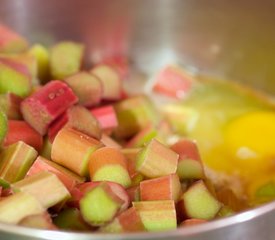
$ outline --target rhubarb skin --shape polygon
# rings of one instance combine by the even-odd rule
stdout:
[[[53,230],[57,230],[57,228],[53,223],[50,215],[46,212],[42,214],[31,215],[27,216],[21,220],[18,224],[18,225],[26,227],[38,229]]]
[[[106,106],[99,107],[97,108],[93,108],[90,110],[93,115],[98,121],[100,125],[101,128],[106,131],[111,131],[117,127],[118,125],[118,123],[116,113],[113,106],[112,105],[108,105]]]
[[[28,45],[28,43],[26,39],[15,32],[13,30],[2,24],[0,24],[0,53],[16,53],[21,52],[27,49]]]
[[[69,169],[74,172],[80,176],[88,176],[89,171],[88,170],[88,166],[90,159],[90,157],[95,150],[102,147],[102,143],[95,139],[90,137],[85,134],[70,128],[62,128],[57,135],[54,140],[52,147],[51,157],[53,161]],[[63,150],[66,149],[66,151]]]
[[[29,95],[31,91],[32,85],[32,78],[31,74],[26,66],[13,60],[0,57],[0,69],[1,73],[0,78],[0,93],[6,93],[10,92],[15,94],[21,97],[25,97]]]
[[[79,176],[67,169],[63,167],[52,161],[46,159],[40,156],[38,156],[38,157],[33,164],[29,170],[27,174],[27,176],[31,176],[40,172],[44,171],[48,171],[56,175],[59,179],[66,187],[69,192],[73,191],[72,190],[77,184],[85,182],[85,178]]]
[[[125,157],[119,149],[112,148],[108,147],[104,147],[97,150],[91,155],[89,162],[89,168],[90,178],[94,181],[112,181],[120,184],[125,187],[130,187],[131,181],[128,171],[127,165],[127,161]]]
[[[14,94],[9,92],[10,93],[2,94],[0,96],[0,108],[2,112],[6,114],[7,118],[13,120],[18,120],[22,119],[22,116],[20,110],[20,104],[22,100],[22,98]]]
[[[213,219],[217,214],[222,206],[222,205],[209,191],[202,180],[199,180],[191,185],[182,195],[178,204],[178,212],[181,218],[196,218],[200,219],[209,220]]]
[[[4,141],[4,145],[5,147],[10,145],[19,141],[22,141],[36,149],[39,152],[41,150],[43,143],[43,137],[38,133],[24,121],[10,120],[8,122],[8,131]]]
[[[122,86],[122,82],[119,75],[116,71],[116,70],[111,67],[107,65],[101,64],[99,64],[89,71],[93,74],[99,78],[102,84],[103,88],[102,98],[106,100],[119,100],[121,96]]]
[[[150,124],[156,126],[158,122],[158,115],[156,112],[155,108],[150,100],[144,95],[139,95],[141,96],[136,96],[125,99],[119,102],[114,105],[118,122],[118,126],[115,130],[115,137],[123,139],[129,138],[133,136]]]
[[[149,201],[133,202],[133,206],[135,210],[136,209],[139,214],[144,225],[146,230],[152,232],[173,230],[177,228],[177,222],[175,206],[174,201],[170,200],[166,200],[162,201]]]
[[[28,216],[36,214],[41,214],[45,212],[45,210],[37,199],[31,195],[23,192],[20,192],[4,198],[0,200],[0,222],[12,224],[17,224],[23,219]]]
[[[155,139],[152,139],[146,147],[140,151],[137,157],[136,168],[137,170],[145,176],[149,178],[154,178],[176,173],[179,155]]]
[[[70,194],[64,184],[60,181],[56,175],[48,171],[44,171],[30,176],[22,180],[12,184],[12,189],[16,192],[24,192],[30,194],[36,198],[41,204],[45,208],[52,207],[61,202],[70,198]],[[40,190],[43,189],[43,191]]]
[[[9,146],[2,151],[0,156],[1,160],[0,165],[0,178],[10,183],[13,183],[20,180],[24,178],[34,161],[37,156],[37,151],[32,147],[28,145],[21,141],[18,142]]]
[[[87,72],[82,71],[75,74],[69,77],[64,80],[73,90],[76,95],[78,96],[79,100],[79,104],[84,106],[87,107],[92,107],[96,106],[101,102],[103,91],[103,87],[101,82],[99,78],[94,75]]]
[[[60,81],[56,80],[52,81],[45,85],[33,94],[25,99],[21,104],[21,111],[24,119],[39,133],[44,136],[47,132],[49,125],[69,107],[76,103],[78,99],[71,89],[64,83]]]
[[[119,215],[110,223],[105,226],[101,227],[100,230],[102,232],[109,233],[113,233],[132,232],[137,232],[146,231],[139,214],[136,209],[132,207],[123,212]]]
[[[181,189],[181,184],[179,178],[176,174],[173,174],[162,177],[148,180],[146,180],[141,182],[140,185],[140,193],[141,201],[165,200],[173,200],[176,202],[178,201],[180,197],[182,192]]]
[[[177,142],[171,146],[172,150],[179,154],[179,160],[178,164],[177,173],[181,180],[196,179],[204,179],[205,175],[203,166],[199,152],[198,148],[196,143],[187,139],[182,139]]]
[[[173,65],[175,66],[167,66],[159,72],[157,76],[156,75],[155,83],[153,87],[154,91],[165,95],[171,97],[180,99],[184,97],[192,87],[194,83],[194,78],[183,69],[178,66]]]
[[[84,45],[75,42],[63,41],[65,42],[60,42],[54,45],[50,50],[50,60],[49,58],[50,69],[51,75],[53,79],[63,79],[78,72],[80,69],[82,64],[84,52]]]

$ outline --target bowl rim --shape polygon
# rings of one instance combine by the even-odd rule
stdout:
[[[201,224],[184,228],[179,228],[175,230],[162,232],[152,233],[145,232],[135,233],[114,234],[102,233],[86,232],[64,231],[49,230],[45,230],[30,228],[2,223],[0,223],[0,237],[2,233],[10,234],[27,237],[33,237],[43,239],[48,239],[53,240],[55,239],[72,240],[76,239],[81,240],[94,240],[98,239],[105,240],[113,239],[111,240],[136,239],[160,239],[164,237],[188,237],[193,236],[220,229],[227,227],[233,226],[238,224],[255,220],[260,217],[273,211],[275,212],[275,201],[247,210],[231,216]]]

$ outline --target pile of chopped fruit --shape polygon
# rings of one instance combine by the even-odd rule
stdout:
[[[85,48],[82,44],[68,41],[60,42],[49,48],[39,44],[29,47],[27,40],[5,26],[0,24],[0,138],[2,146],[0,157],[0,222],[41,229],[105,232],[110,233],[169,230],[205,222],[221,217],[228,216],[247,207],[247,191],[243,184],[254,171],[259,159],[254,160],[254,169],[245,171],[241,164],[223,163],[217,159],[233,159],[234,163],[238,162],[233,154],[247,142],[257,150],[244,149],[239,154],[253,159],[254,154],[262,153],[261,157],[272,156],[273,149],[267,144],[254,145],[252,134],[254,121],[264,121],[263,131],[269,130],[268,141],[274,136],[274,126],[270,126],[274,116],[272,104],[244,89],[222,82],[209,81],[195,78],[179,67],[168,66],[157,75],[151,93],[168,97],[167,104],[156,106],[151,98],[143,94],[132,94],[124,89],[124,83],[129,81],[129,67],[125,58],[119,57],[108,58],[85,71],[82,66]],[[266,178],[256,192],[266,200],[275,190],[275,185]],[[237,142],[233,135],[237,130],[239,135]],[[269,169],[269,165],[261,170],[263,174]],[[229,151],[222,149],[226,141]],[[226,133],[226,137],[221,136],[221,128]],[[203,156],[202,160],[195,139]],[[234,169],[238,171],[234,177]]]

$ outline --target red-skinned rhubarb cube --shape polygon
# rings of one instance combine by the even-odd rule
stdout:
[[[21,52],[27,49],[28,45],[28,44],[27,40],[11,29],[4,25],[0,23],[0,52],[3,53],[14,53]]]
[[[4,146],[8,146],[19,141],[22,141],[29,145],[33,147],[39,152],[42,148],[43,140],[42,136],[37,132],[28,124],[24,121],[13,120],[9,120],[8,123],[8,131],[4,141]]]
[[[182,98],[189,92],[192,87],[194,82],[194,78],[183,69],[178,66],[168,66],[161,70],[156,77],[155,83],[153,89],[155,91],[171,97],[178,98]]]
[[[110,66],[116,70],[120,76],[121,79],[123,80],[128,78],[129,76],[129,64],[128,59],[124,56],[113,56],[103,59],[102,63]]]
[[[122,87],[122,83],[119,75],[116,71],[116,70],[109,66],[108,65],[100,64],[91,69],[90,72],[99,78],[102,83],[103,87],[103,91],[102,98],[106,100],[116,100],[120,99],[121,95]]]
[[[36,131],[42,135],[45,135],[48,129],[49,125],[69,107],[76,103],[78,99],[71,89],[64,83],[56,80],[57,81],[52,81],[45,85],[36,92],[30,96],[25,99],[21,104],[21,108],[22,114],[26,122],[28,122]]]
[[[155,139],[154,139],[149,142],[149,144],[140,151],[137,157],[136,165],[136,169],[145,176],[149,178],[154,178],[176,173],[179,155]]]
[[[64,81],[73,89],[74,93],[78,96],[79,100],[79,104],[80,104],[87,107],[97,106],[100,102],[102,97],[103,91],[103,87],[101,82],[99,78],[94,75],[87,72],[82,71],[75,74],[65,79]]]
[[[186,139],[182,139],[177,142],[171,146],[172,150],[179,154],[179,160],[178,164],[177,173],[181,180],[188,179],[201,179],[205,178],[204,170],[202,162],[200,156],[198,148],[195,142]]]
[[[120,184],[125,187],[129,187],[131,183],[131,179],[129,175],[127,165],[127,161],[125,157],[119,149],[108,147],[104,147],[97,150],[91,155],[89,162],[89,166],[90,178],[94,181],[112,181]]]
[[[2,94],[0,96],[0,108],[3,113],[5,113],[8,119],[18,120],[22,118],[20,110],[20,104],[22,100],[22,98],[14,94],[9,92],[10,93]]]
[[[165,200],[161,201],[149,201],[133,202],[133,206],[135,210],[136,209],[140,216],[143,224],[144,224],[146,230],[149,231],[159,231],[172,230],[177,228],[177,222],[175,206],[174,201],[170,200]]]
[[[67,168],[81,176],[88,176],[88,166],[92,153],[98,148],[102,147],[102,143],[95,139],[90,137],[87,135],[76,130],[69,128],[62,128],[57,135],[54,140],[52,147],[51,157],[53,161]]]
[[[72,128],[85,134],[91,137],[95,138],[99,140],[101,139],[102,132],[98,122],[96,118],[84,107],[79,105],[75,105],[69,108],[68,108],[66,112],[64,113],[58,118],[49,126],[48,135],[51,142],[53,142],[56,135],[63,127],[67,127]]]
[[[72,190],[77,184],[85,182],[85,178],[79,176],[67,169],[52,161],[46,159],[40,156],[35,160],[35,161],[29,170],[27,174],[27,176],[31,176],[40,172],[44,171],[48,171],[56,175],[63,184],[64,184],[70,193]]]
[[[176,203],[180,197],[182,192],[181,189],[181,184],[179,178],[176,173],[162,177],[143,181],[140,184],[140,193],[141,201],[165,200],[174,200]]]

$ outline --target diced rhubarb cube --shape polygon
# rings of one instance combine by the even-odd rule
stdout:
[[[101,100],[103,92],[103,87],[101,82],[99,78],[96,76],[87,72],[82,71],[75,74],[65,79],[65,82],[73,89],[74,93],[78,96],[79,100],[79,104],[84,105],[82,106],[90,107],[95,106],[99,104]]]
[[[108,65],[100,64],[91,69],[90,72],[99,78],[102,83],[103,87],[103,89],[102,98],[106,100],[116,100],[120,99],[121,95],[122,87],[122,83],[119,75],[116,71],[116,70],[109,66]]]
[[[10,92],[15,94],[21,97],[25,97],[30,94],[32,85],[32,77],[27,67],[23,64],[10,59],[2,58],[0,56],[0,73],[1,71],[0,80],[0,93],[6,93]]]
[[[85,134],[70,128],[62,128],[59,132],[55,138],[52,147],[51,157],[53,161],[71,170],[81,176],[88,176],[88,166],[92,153],[98,148],[102,147],[102,143],[95,139],[90,137]]]
[[[133,136],[150,124],[154,126],[158,123],[158,119],[157,114],[154,107],[148,98],[143,95],[137,96],[122,100],[114,105],[118,121],[118,126],[115,130],[115,135],[119,138],[128,138]]]
[[[51,142],[53,142],[56,135],[60,130],[61,128],[66,127],[72,128],[85,134],[91,137],[95,138],[99,140],[101,139],[101,129],[97,120],[85,107],[79,105],[75,105],[69,108],[68,108],[66,112],[64,113],[58,118],[49,126],[48,135]]]
[[[121,79],[123,80],[128,78],[129,76],[129,64],[128,59],[124,56],[113,56],[103,59],[102,64],[106,64],[110,66],[116,70],[120,76]]]
[[[36,92],[30,96],[25,99],[21,104],[21,109],[24,119],[38,132],[42,135],[45,135],[48,129],[49,125],[69,107],[76,103],[78,99],[70,88],[64,83],[56,80],[57,81],[52,81],[45,85]]]
[[[99,122],[100,125],[103,130],[112,130],[118,126],[117,118],[116,113],[113,106],[111,105],[106,105],[108,106],[97,107],[99,108],[94,108],[90,110],[91,112]]]
[[[209,191],[202,180],[198,180],[200,181],[195,182],[187,191],[183,193],[178,204],[178,212],[182,215],[181,217],[195,218],[207,220],[211,220],[212,219],[216,216],[220,209],[222,205]]]
[[[64,184],[70,193],[72,189],[76,186],[76,185],[85,181],[85,178],[79,176],[67,169],[52,161],[50,161],[40,156],[35,160],[35,161],[29,170],[27,174],[27,176],[31,176],[40,172],[44,171],[48,171],[56,175],[63,184]]]
[[[177,142],[171,146],[172,150],[179,154],[179,160],[178,164],[177,173],[181,180],[188,179],[200,179],[205,178],[204,170],[203,166],[198,149],[198,148],[195,142],[186,139],[182,139]]]
[[[104,182],[87,192],[84,196],[80,201],[80,210],[82,215],[86,222],[87,222],[93,226],[100,226],[105,224],[109,222],[116,216],[120,209],[122,204],[122,200],[115,195],[111,189],[107,184]]]
[[[45,212],[45,210],[37,199],[31,195],[23,192],[19,192],[7,197],[0,200],[0,222],[12,224],[16,224],[18,223],[23,219],[28,216],[36,214],[41,214]]]
[[[147,180],[141,182],[140,185],[140,193],[141,201],[163,200],[174,200],[176,203],[180,197],[182,192],[181,189],[181,184],[179,178],[176,174],[172,174],[163,177]]]
[[[43,171],[33,175],[29,176],[26,178],[13,184],[12,187],[15,192],[24,192],[30,194],[36,198],[41,204],[45,208],[53,207],[55,205],[69,198],[70,194],[66,188],[56,175],[52,173],[47,171]]]
[[[31,166],[37,156],[37,151],[32,147],[28,145],[21,141],[18,142],[13,144],[4,149],[1,153],[0,158],[1,159],[0,166],[0,178],[10,183],[13,183],[20,180],[24,178],[27,172]]]
[[[136,209],[132,207],[118,215],[113,221],[100,229],[101,232],[115,233],[128,232],[137,232],[144,231],[146,230],[143,224],[140,216]]]
[[[85,222],[81,215],[80,211],[76,208],[69,208],[65,209],[58,214],[58,216],[53,219],[54,224],[59,228],[65,230],[85,231],[91,230],[92,228],[90,225]]]
[[[128,171],[127,165],[127,161],[125,157],[119,149],[108,147],[104,147],[97,150],[92,154],[89,161],[89,166],[90,178],[94,181],[110,181],[118,183],[125,187],[130,187],[131,181]]]
[[[50,70],[52,78],[57,79],[63,79],[78,72],[80,69],[83,60],[84,50],[84,45],[82,44],[77,43],[73,42],[68,42],[64,41],[56,44],[50,50]]]
[[[13,120],[9,120],[8,123],[8,131],[4,141],[4,146],[8,146],[15,143],[19,141],[22,141],[36,149],[38,152],[42,148],[43,140],[42,136],[38,133],[24,121]]]
[[[22,98],[12,93],[7,93],[5,94],[1,94],[0,97],[0,107],[1,111],[5,113],[8,119],[11,119],[18,120],[22,118],[20,110],[20,104],[22,100]]]
[[[166,146],[154,139],[152,140],[151,140],[149,144],[140,151],[137,157],[136,168],[137,170],[145,176],[149,178],[154,178],[163,176],[175,173],[177,169],[178,159],[179,155],[170,149]]]
[[[27,49],[28,45],[28,44],[27,40],[15,32],[11,29],[4,25],[0,23],[0,52],[3,53],[14,53],[21,52]]]
[[[149,231],[158,231],[173,230],[177,228],[177,222],[175,206],[174,201],[170,200],[165,200],[161,201],[151,201],[133,202],[133,206],[135,210],[136,209],[140,216],[143,224],[144,224],[146,230]]]
[[[103,133],[101,138],[100,140],[106,147],[110,147],[114,148],[121,149],[122,147],[119,143],[112,138],[107,135],[108,134]]]
[[[168,66],[161,70],[157,75],[153,89],[155,91],[171,97],[179,98],[183,98],[188,92],[192,87],[194,82],[194,78],[183,69],[178,66]]]
[[[27,216],[21,220],[18,224],[18,225],[26,227],[40,229],[53,230],[57,230],[57,228],[52,222],[51,215],[50,217],[49,213],[46,212],[41,214],[31,215]]]

